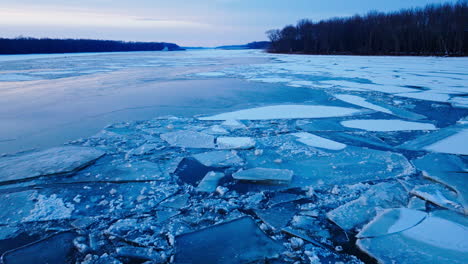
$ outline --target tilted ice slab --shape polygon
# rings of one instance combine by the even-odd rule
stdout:
[[[425,185],[420,185],[415,187],[411,190],[411,194],[415,195],[421,198],[439,206],[445,208],[464,214],[466,210],[461,204],[458,200],[456,193],[449,190],[442,185],[438,184],[427,184]]]
[[[214,141],[214,137],[208,134],[193,131],[183,130],[182,131],[172,132],[161,134],[160,137],[168,143],[173,146],[187,148],[214,148],[215,146]]]
[[[466,195],[468,195],[467,175],[468,169],[467,165],[458,157],[454,155],[431,153],[421,158],[414,160],[413,163],[418,170],[422,171],[423,176],[429,179],[443,184],[457,193],[457,199],[465,209],[465,214],[467,214],[468,202]]]
[[[205,176],[198,185],[196,189],[197,191],[210,193],[215,191],[218,185],[218,182],[224,177],[224,173],[209,171]]]
[[[357,199],[347,203],[327,213],[328,219],[335,223],[345,230],[349,230],[361,227],[372,219],[372,218],[376,216],[378,208],[391,208],[405,206],[407,203],[408,196],[406,191],[402,185],[398,183],[381,183],[371,187],[370,189],[365,192]]]
[[[347,127],[361,129],[369,131],[377,131],[381,132],[388,131],[400,131],[423,130],[436,130],[437,128],[432,124],[426,123],[412,122],[395,119],[390,119],[386,120],[382,119],[381,120],[377,119],[362,119],[360,120],[350,120],[342,121],[341,124]]]
[[[468,221],[462,216],[456,213],[449,211],[436,211],[429,215],[420,211],[408,209],[389,209],[380,214],[361,231],[357,236],[359,239],[356,244],[362,250],[375,258],[381,263],[401,263],[405,264],[420,263],[466,263],[466,256],[468,253]]]
[[[346,145],[338,142],[321,137],[306,132],[302,132],[298,133],[294,133],[293,135],[299,138],[296,140],[298,141],[309,146],[328,149],[333,150],[339,150],[343,149],[347,146]]]
[[[287,183],[291,181],[293,174],[292,170],[282,169],[260,168],[252,168],[254,169],[249,169],[236,172],[231,176],[235,179],[240,180],[257,182],[274,183]]]
[[[278,243],[267,236],[258,228],[256,222],[249,217],[243,217],[232,221],[213,226],[191,233],[176,236],[175,243],[176,250],[174,263],[192,263],[196,264],[215,263],[235,264],[240,263],[248,263],[266,259],[276,257],[283,251],[283,247]]]
[[[424,149],[429,151],[453,154],[457,154],[468,155],[468,125],[455,125],[455,126],[444,128],[432,133],[428,134],[407,142],[399,146],[400,148],[419,151],[419,150]]]
[[[314,105],[277,105],[273,106],[268,106],[248,109],[225,113],[212,116],[198,118],[201,120],[260,120],[283,119],[315,118],[337,117],[348,116],[360,113],[361,111],[356,109],[350,108],[332,106]]]
[[[92,148],[72,146],[64,146],[37,152],[23,154],[16,156],[0,158],[0,183],[20,180],[24,180],[42,176],[70,173],[85,167],[105,154],[103,151]]]

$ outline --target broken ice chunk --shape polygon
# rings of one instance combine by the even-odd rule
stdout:
[[[92,148],[71,146],[64,146],[37,152],[23,154],[16,156],[0,158],[0,183],[11,182],[11,181],[31,179],[35,177],[71,173],[74,172],[87,166],[105,154],[103,151]]]
[[[190,196],[189,194],[183,194],[177,196],[171,197],[167,199],[160,204],[160,206],[172,208],[176,209],[180,209],[186,206]]]
[[[214,137],[210,135],[204,133],[185,130],[182,131],[172,132],[161,134],[160,137],[168,143],[173,146],[185,148],[215,148],[214,141]]]
[[[116,248],[116,252],[117,256],[125,258],[127,258],[134,261],[139,262],[147,260],[152,261],[152,263],[164,263],[164,260],[159,253],[158,253],[151,248],[136,247],[128,246],[123,246],[125,247],[120,247]]]
[[[464,214],[468,212],[468,209],[463,208],[463,207],[458,200],[456,194],[445,188],[441,185],[437,184],[429,184],[425,185],[417,186],[412,190],[411,189],[411,194],[415,195],[421,198],[439,206]]]
[[[255,140],[249,137],[218,137],[217,140],[217,145],[219,149],[249,149],[254,147],[255,145]]]
[[[327,213],[327,217],[332,221],[345,230],[349,230],[360,227],[371,220],[377,213],[377,208],[388,208],[406,206],[407,202],[407,192],[401,184],[397,183],[381,183],[373,186],[365,192],[357,199],[347,203]]]
[[[466,263],[466,256],[468,253],[468,229],[464,217],[456,213],[448,211],[443,211],[443,213],[435,212],[430,216],[420,211],[408,209],[390,209],[380,214],[361,231],[358,235],[359,239],[356,244],[359,248],[379,261],[379,263],[434,263]]]
[[[6,252],[1,259],[3,264],[19,264],[42,263],[69,263],[69,258],[74,248],[73,241],[75,234],[68,232],[56,234],[44,239],[14,250]]]
[[[298,133],[291,134],[297,137],[298,137],[298,141],[309,146],[328,149],[333,150],[340,150],[346,147],[346,145],[338,142],[321,137],[306,132],[302,132]]]
[[[175,244],[176,246],[175,263],[191,263],[195,264],[218,263],[230,264],[245,263],[251,263],[260,260],[277,257],[283,250],[282,246],[265,235],[257,226],[255,222],[249,217],[243,217],[232,221],[227,222],[190,233],[177,236]]]
[[[229,119],[222,122],[221,126],[227,128],[231,130],[242,129],[248,128],[244,125],[244,124],[237,120],[233,119]]]
[[[291,180],[293,175],[293,171],[285,169],[281,169],[259,168],[252,168],[254,169],[249,169],[236,172],[232,176],[234,179],[239,180],[259,182],[270,183],[289,183]]]
[[[62,198],[58,198],[56,194],[53,194],[49,197],[42,195],[38,195],[38,197],[34,199],[35,203],[35,207],[31,210],[28,216],[23,219],[24,222],[41,221],[55,220],[62,219],[66,219],[70,218],[74,209],[74,205],[70,203],[65,203]]]
[[[468,208],[468,200],[466,197],[467,193],[468,195],[467,174],[468,169],[463,160],[459,157],[454,155],[432,153],[413,161],[414,165],[423,172],[423,176],[429,179],[443,184],[457,193],[458,200],[465,209]]]
[[[285,203],[283,204],[279,204],[267,209],[259,209],[254,211],[257,216],[265,223],[275,229],[280,229],[287,226],[289,222],[298,211],[294,203]]]
[[[202,164],[208,167],[224,167],[237,166],[241,165],[243,161],[237,154],[230,151],[211,151],[213,152],[208,152],[197,154],[196,153],[193,157]]]
[[[205,176],[198,185],[196,189],[198,191],[211,193],[215,191],[218,185],[219,180],[223,178],[224,174],[223,173],[210,171]]]
[[[201,120],[260,120],[283,119],[313,118],[320,118],[340,116],[347,116],[360,113],[361,111],[357,109],[333,106],[313,105],[275,105],[273,106],[268,106],[242,110],[206,117],[198,118]]]
[[[219,125],[213,125],[207,129],[203,130],[203,132],[208,134],[215,135],[222,135],[229,134],[229,133],[226,129]]]
[[[341,124],[346,127],[355,128],[361,129],[369,131],[377,131],[381,132],[390,131],[400,131],[423,130],[435,130],[437,129],[433,124],[416,122],[412,122],[395,119],[362,119],[360,120],[350,120],[342,121]]]

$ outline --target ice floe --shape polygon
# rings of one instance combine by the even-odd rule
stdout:
[[[341,143],[311,134],[312,133],[303,132],[299,132],[301,133],[294,133],[293,135],[297,137],[298,137],[298,141],[305,144],[309,146],[328,149],[333,150],[340,150],[346,147],[346,145]]]
[[[362,119],[360,120],[350,120],[342,121],[341,124],[346,127],[361,129],[371,131],[399,131],[420,130],[436,130],[437,128],[432,124],[406,121],[395,119],[385,119],[380,120],[376,119]]]
[[[198,118],[201,120],[260,120],[283,119],[315,118],[320,118],[340,116],[347,116],[361,113],[357,109],[333,106],[313,105],[275,105],[242,110],[206,117]]]

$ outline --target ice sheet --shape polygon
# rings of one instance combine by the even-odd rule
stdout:
[[[320,118],[340,116],[347,116],[361,113],[357,109],[333,106],[313,105],[277,105],[273,106],[268,106],[242,110],[206,117],[198,118],[201,120],[259,120],[282,119],[314,118]]]

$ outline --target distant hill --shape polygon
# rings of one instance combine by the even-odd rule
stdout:
[[[89,52],[113,52],[136,51],[173,51],[184,50],[176,44],[160,42],[130,42],[107,40],[77,39],[54,39],[44,38],[40,39],[34,38],[18,38],[12,39],[0,38],[0,54],[27,54],[50,53],[66,53]]]
[[[270,42],[268,41],[260,41],[256,42],[252,42],[247,44],[241,45],[233,45],[221,46],[215,48],[217,49],[231,50],[248,49],[268,49],[270,44]]]

